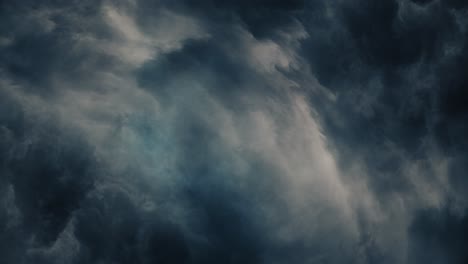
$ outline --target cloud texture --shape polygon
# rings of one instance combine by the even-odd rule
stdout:
[[[21,1],[0,2],[0,263],[253,263],[467,263],[468,257],[467,133],[468,106],[468,3],[460,0],[344,0],[168,1],[126,0],[106,1]]]

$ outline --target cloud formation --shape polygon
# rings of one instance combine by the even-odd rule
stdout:
[[[44,2],[22,1],[2,1],[0,14],[0,263],[466,263],[468,200],[466,193],[467,110],[465,103],[467,92],[468,5],[463,1],[446,0],[322,1],[148,1],[142,0]]]

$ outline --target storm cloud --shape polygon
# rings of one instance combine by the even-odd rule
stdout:
[[[468,135],[468,2],[459,0],[343,0],[167,1],[127,0],[105,1],[21,1],[1,1],[0,7],[0,263],[409,263],[467,263],[468,203],[467,193]]]

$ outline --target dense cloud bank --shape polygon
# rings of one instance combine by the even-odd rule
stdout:
[[[468,259],[468,179],[466,174],[468,161],[468,1],[459,0],[369,0],[295,1],[267,0],[245,1],[157,1],[135,0],[99,1],[23,1],[0,2],[0,263],[434,263],[466,263]]]

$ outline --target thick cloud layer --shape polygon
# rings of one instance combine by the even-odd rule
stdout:
[[[163,1],[128,0],[106,1],[23,1],[1,1],[0,11],[0,263],[394,263],[466,263],[468,240],[467,152],[468,112],[466,101],[468,93],[468,2],[459,0],[305,1]]]

